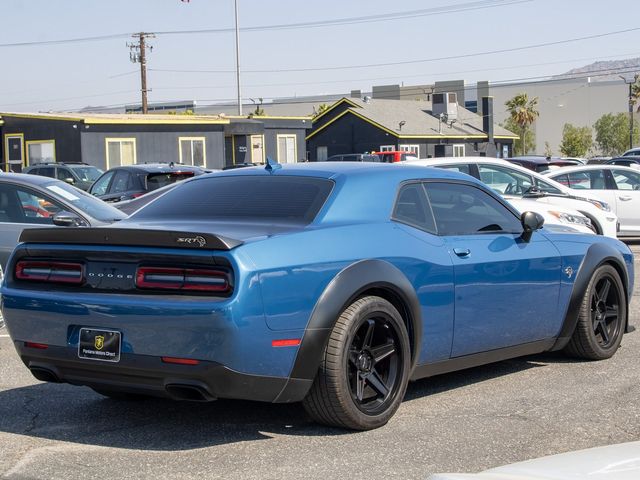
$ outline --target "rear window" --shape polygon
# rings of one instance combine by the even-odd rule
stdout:
[[[289,176],[235,176],[225,177],[213,176],[189,182],[168,192],[132,216],[136,220],[147,219],[245,221],[250,220],[270,221],[301,224],[307,224],[313,221],[332,190],[333,182],[326,179]]]
[[[148,174],[146,178],[147,188],[148,191],[152,191],[172,183],[189,178],[194,177],[194,172],[188,171],[190,172],[179,172],[157,173],[152,173]]]

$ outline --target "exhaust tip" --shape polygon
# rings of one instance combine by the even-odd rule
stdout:
[[[180,384],[168,384],[164,387],[166,391],[173,399],[177,400],[201,402],[207,402],[216,400],[216,397],[211,394],[206,388],[198,385]]]
[[[30,370],[33,376],[38,380],[45,382],[57,383],[61,383],[61,382],[57,375],[52,371],[48,369],[41,367],[31,367]]]

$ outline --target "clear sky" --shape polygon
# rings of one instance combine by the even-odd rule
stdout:
[[[265,99],[320,94],[346,94],[353,89],[370,90],[372,85],[395,84],[415,85],[450,79],[501,81],[558,74],[596,61],[640,57],[640,29],[637,0],[457,0],[453,1],[401,0],[238,0],[243,99]],[[150,42],[154,50],[148,55],[149,101],[195,100],[204,104],[235,100],[234,0],[225,0],[57,0],[0,0],[0,111],[55,111],[93,106],[119,105],[140,102],[139,64],[130,63],[127,34],[135,32],[171,32],[191,30],[223,30],[211,33],[159,33]],[[534,48],[484,55],[478,53],[532,46],[633,29],[628,32]],[[115,37],[100,40],[12,47],[15,43],[40,42],[111,35]],[[290,28],[259,28],[303,23],[309,25]]]

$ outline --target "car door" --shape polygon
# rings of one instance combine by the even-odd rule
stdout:
[[[500,200],[474,184],[438,182],[425,182],[429,201],[435,220],[437,232],[445,241],[454,266],[455,284],[455,307],[454,334],[451,356],[456,357],[551,338],[560,330],[561,314],[558,310],[561,263],[559,252],[541,232],[534,232],[528,243],[522,237],[522,228],[519,218]]]
[[[640,232],[640,173],[616,168],[610,170],[615,187],[615,203],[621,231],[626,232]]]

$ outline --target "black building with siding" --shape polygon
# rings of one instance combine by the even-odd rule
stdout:
[[[43,114],[1,113],[2,153],[2,170],[20,172],[24,166],[46,162],[84,162],[105,170],[114,166],[137,163],[176,162],[216,169],[236,163],[252,162],[261,163],[268,156],[282,163],[293,163],[306,157],[305,133],[311,126],[311,119],[271,117],[247,118],[199,115],[133,114]]]
[[[480,116],[456,104],[455,93],[447,105],[448,94],[444,94],[444,104],[436,106],[435,115],[433,102],[367,98],[343,98],[314,119],[312,129],[307,137],[310,161],[321,161],[333,155],[377,151],[401,150],[414,152],[419,158],[458,156],[491,156],[506,157],[511,155],[513,142],[517,135],[495,124],[493,120],[492,98],[483,98],[485,116]]]

